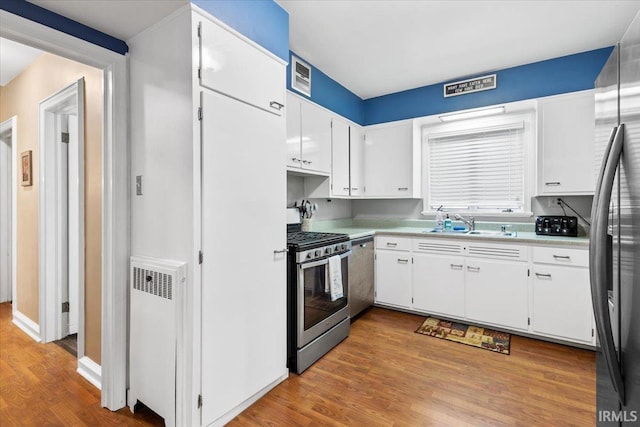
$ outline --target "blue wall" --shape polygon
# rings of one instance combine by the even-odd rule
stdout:
[[[284,60],[289,61],[289,14],[272,0],[192,0],[192,3],[206,11]]]
[[[291,55],[296,57],[308,64],[311,68],[311,98],[291,88],[291,69],[292,63],[291,59],[287,68],[287,88],[293,92],[318,104],[340,115],[349,119],[358,124],[363,125],[365,119],[362,99],[312,65],[302,57],[291,51]]]
[[[80,23],[31,3],[24,0],[2,0],[0,3],[0,8],[14,14],[70,35],[100,46],[123,55],[128,52],[128,47],[125,42]]]
[[[368,125],[418,117],[497,104],[541,97],[582,90],[593,89],[595,80],[614,47],[600,49],[515,67],[497,71],[497,89],[446,98],[443,95],[443,83],[418,88],[364,100],[364,124]],[[487,72],[480,75],[492,74]]]

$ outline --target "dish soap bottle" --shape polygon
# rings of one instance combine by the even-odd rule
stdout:
[[[444,231],[452,231],[452,222],[448,214],[447,214],[445,219],[444,222]]]
[[[442,210],[442,206],[438,208],[436,212],[435,223],[436,224],[435,229],[437,231],[443,231],[443,219]]]

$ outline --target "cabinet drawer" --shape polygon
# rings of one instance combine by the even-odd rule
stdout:
[[[587,249],[572,249],[552,247],[533,247],[533,261],[537,263],[553,264],[562,265],[584,267],[588,267],[589,263],[589,254]]]
[[[411,247],[412,239],[408,238],[393,236],[376,236],[375,241],[375,245],[376,249],[382,249],[404,251],[410,251]]]
[[[442,255],[449,254],[458,254],[462,255],[465,247],[463,243],[453,239],[413,239],[413,251],[420,253],[430,253]]]

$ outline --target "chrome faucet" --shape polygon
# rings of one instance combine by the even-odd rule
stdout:
[[[466,220],[465,218],[458,214],[455,214],[454,218],[457,220],[461,221],[467,225],[469,227],[470,231],[475,231],[475,219],[472,217],[471,216],[469,220]]]

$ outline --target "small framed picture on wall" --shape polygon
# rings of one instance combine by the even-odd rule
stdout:
[[[22,175],[21,184],[23,186],[32,186],[32,150],[21,153],[21,177]]]

